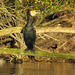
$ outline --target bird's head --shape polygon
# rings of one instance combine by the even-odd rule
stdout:
[[[27,15],[31,14],[29,15],[33,16],[37,16],[40,12],[37,10],[32,10],[28,9],[27,11]]]
[[[39,11],[35,10],[31,10],[30,13],[31,16],[35,16],[39,14]]]

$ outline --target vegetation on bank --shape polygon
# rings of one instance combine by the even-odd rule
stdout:
[[[49,61],[49,62],[67,62],[68,61],[68,62],[73,62],[74,63],[75,62],[75,54],[70,54],[70,53],[51,53],[51,52],[39,51],[39,50],[37,50],[35,51],[35,54],[31,53],[29,50],[27,53],[24,53],[24,50],[21,49],[16,49],[16,48],[0,48],[0,58],[2,58],[8,62],[13,61],[17,63],[19,63],[19,62],[21,63],[25,61],[26,62],[30,60],[28,58],[26,58],[26,56],[35,56],[35,61],[44,61],[45,62],[45,61]],[[54,60],[52,60],[53,58]],[[59,59],[59,60],[58,59]],[[55,61],[56,60],[56,61]]]

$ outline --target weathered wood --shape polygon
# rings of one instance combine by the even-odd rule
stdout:
[[[53,32],[59,32],[66,33],[70,33],[75,34],[75,28],[71,28],[59,27],[39,27],[41,28],[37,27],[36,28],[37,35],[38,33],[42,33]],[[14,33],[20,33],[22,29],[22,27],[11,27],[9,28],[8,28],[0,30],[0,36],[8,35]]]
[[[0,36],[8,35],[14,33],[20,33],[22,28],[23,27],[9,27],[11,28],[7,28],[0,30]]]
[[[52,32],[59,32],[66,33],[70,33],[75,34],[75,28],[70,28],[66,27],[68,28],[64,27],[39,27],[41,28],[36,28],[37,33],[41,33]]]

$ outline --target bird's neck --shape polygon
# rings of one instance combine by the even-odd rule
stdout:
[[[31,16],[29,16],[27,20],[27,26],[31,26],[33,23],[33,17]]]

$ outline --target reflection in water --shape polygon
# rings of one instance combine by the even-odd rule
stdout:
[[[25,62],[27,63],[20,64],[6,63],[5,63],[1,65],[0,66],[0,75],[75,75],[75,64],[73,63],[35,63],[37,62],[33,63]]]

